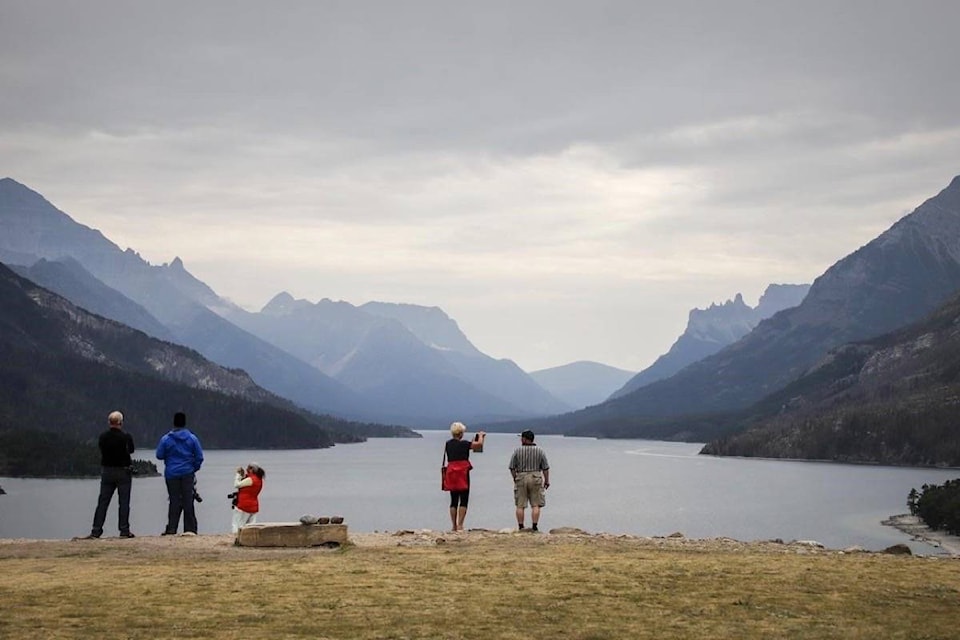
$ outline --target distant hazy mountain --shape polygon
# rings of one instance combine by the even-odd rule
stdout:
[[[0,259],[29,267],[41,258],[56,261],[73,258],[104,284],[141,305],[174,335],[177,342],[189,346],[222,365],[244,369],[262,386],[311,410],[355,418],[363,416],[364,402],[347,388],[289,354],[233,325],[193,298],[202,295],[215,295],[204,285],[188,274],[179,260],[163,266],[152,266],[131,250],[122,251],[99,232],[74,221],[35,192],[9,178],[0,179]]]
[[[348,436],[351,424],[327,417],[310,416],[289,402],[257,386],[245,372],[220,367],[187,348],[152,338],[141,332],[84,310],[0,265],[0,406],[0,431],[27,428],[50,431],[85,440],[102,431],[106,414],[117,407],[124,411],[129,426],[141,443],[156,442],[169,428],[173,411],[186,410],[195,429],[209,448],[329,447],[334,440],[357,441],[356,436]]]
[[[661,356],[650,366],[633,377],[621,388],[610,396],[614,398],[626,395],[650,383],[670,377],[685,367],[717,352],[748,334],[763,320],[782,310],[796,306],[804,299],[811,285],[771,284],[767,288],[755,308],[746,305],[740,293],[735,298],[720,305],[712,304],[706,309],[694,309],[690,311],[686,329],[667,353]]]
[[[305,361],[367,398],[366,414],[402,424],[444,425],[456,419],[467,421],[490,420],[556,413],[568,408],[541,388],[512,362],[494,360],[478,351],[460,331],[455,322],[437,308],[371,302],[361,307],[326,299],[313,303],[282,293],[276,296],[258,313],[249,313],[235,308],[226,310],[226,317],[236,324]]]
[[[960,466],[960,431],[957,427],[957,407],[960,396],[960,296],[955,296],[926,319],[892,333],[864,342],[846,344],[831,351],[803,376],[751,408],[744,416],[753,415],[750,429],[709,443],[702,452],[720,455],[776,457],[937,466]]]
[[[597,404],[607,399],[614,390],[620,389],[635,373],[595,362],[579,361],[561,366],[534,371],[529,374],[537,383],[556,397],[562,400],[572,407],[581,408]]]
[[[483,355],[467,338],[462,332],[456,322],[438,307],[426,307],[418,305],[375,302],[369,302],[359,306],[360,310],[375,316],[397,320],[427,346],[440,351],[455,351],[465,355],[478,356]]]
[[[396,319],[423,343],[440,354],[445,360],[453,366],[458,376],[480,390],[521,408],[524,414],[554,414],[569,410],[574,407],[553,395],[510,359],[494,359],[479,351],[460,330],[456,322],[438,307],[426,307],[417,305],[370,302],[359,307],[364,311],[381,317]]]
[[[814,282],[802,303],[761,322],[750,334],[717,353],[687,367],[671,377],[640,388],[631,393],[590,408],[550,419],[551,428],[582,435],[710,440],[722,433],[710,414],[740,410],[785,387],[819,361],[831,349],[847,342],[866,340],[914,322],[929,313],[960,288],[960,177],[874,240],[834,265]]]

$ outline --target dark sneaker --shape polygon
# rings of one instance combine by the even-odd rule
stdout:
[[[164,531],[161,535],[163,536],[176,535],[176,532]]]
[[[518,524],[518,530],[524,530],[525,527],[524,524],[520,523],[522,524]]]
[[[532,525],[532,531],[535,532],[539,532],[538,525],[539,524],[535,523],[533,524]]]
[[[100,538],[100,535],[92,534],[92,533],[80,539],[82,539],[91,540]]]
[[[119,534],[119,537],[124,538],[135,538],[136,536],[131,532],[123,532]]]

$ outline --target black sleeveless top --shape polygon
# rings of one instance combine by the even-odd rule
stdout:
[[[446,442],[445,449],[448,462],[449,461],[468,460],[471,449],[471,442],[466,440],[451,438]]]

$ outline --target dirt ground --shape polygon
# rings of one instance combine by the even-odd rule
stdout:
[[[403,530],[388,532],[348,532],[349,544],[359,548],[370,547],[405,547],[451,545],[465,545],[496,540],[508,545],[513,541],[540,544],[629,544],[641,547],[709,551],[809,554],[844,553],[862,553],[863,549],[856,547],[840,550],[827,549],[813,541],[760,541],[744,542],[727,538],[689,539],[678,533],[665,537],[638,537],[629,535],[591,534],[575,528],[558,528],[545,533],[536,533],[501,530],[472,529],[464,532],[451,532],[428,530]],[[232,534],[216,535],[139,536],[133,539],[106,537],[96,540],[75,539],[61,540],[0,539],[0,558],[29,557],[50,557],[88,553],[93,548],[102,549],[106,547],[120,551],[125,548],[140,554],[163,556],[170,554],[220,555],[302,553],[303,549],[236,547]],[[960,539],[929,530],[911,516],[896,516],[886,523],[941,548],[948,555],[960,557]]]

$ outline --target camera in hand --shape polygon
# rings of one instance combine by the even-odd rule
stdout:
[[[229,494],[228,493],[227,498],[231,500],[231,504],[234,508],[235,507],[237,506],[238,496],[238,492],[233,492]]]

